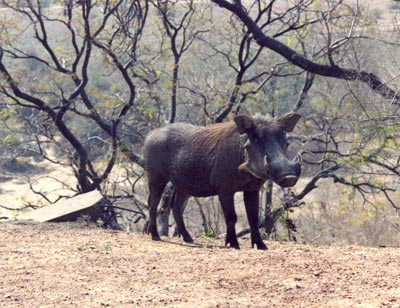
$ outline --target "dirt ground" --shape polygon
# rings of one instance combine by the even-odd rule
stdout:
[[[242,249],[238,251],[223,247],[223,239],[197,239],[194,245],[186,245],[179,239],[167,239],[161,242],[154,242],[146,235],[100,229],[88,225],[72,223],[54,224],[37,224],[17,222],[0,223],[0,307],[205,307],[233,308],[242,307],[400,307],[400,248],[320,247],[290,243],[268,242],[269,251],[259,251],[251,249],[249,239],[240,239]]]

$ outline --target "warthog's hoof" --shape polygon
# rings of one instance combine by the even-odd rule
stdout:
[[[227,246],[226,244],[226,247],[234,249],[240,250],[240,246],[238,245],[231,245]]]
[[[227,234],[225,242],[225,247],[229,247],[235,249],[240,249],[240,247],[237,239],[236,236],[231,236],[228,234]]]
[[[261,241],[261,242],[252,243],[252,247],[253,249],[255,244],[256,245],[258,250],[268,250],[268,248],[265,244],[265,243]]]
[[[161,239],[159,235],[158,234],[156,235],[152,235],[152,240],[157,241],[161,241]]]
[[[193,243],[194,242],[193,238],[189,235],[185,236],[183,236],[183,238],[184,242],[189,243]]]
[[[233,241],[233,242],[226,241],[225,246],[226,247],[236,249],[240,249],[239,243],[237,241]]]

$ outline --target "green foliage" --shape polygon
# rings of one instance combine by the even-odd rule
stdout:
[[[202,233],[202,237],[207,238],[214,238],[218,236],[218,231],[216,230],[212,230],[208,232],[204,232]]]
[[[6,108],[1,108],[0,113],[0,121],[5,121],[9,119],[11,116],[12,118],[12,111],[11,113],[10,109]]]
[[[14,134],[8,134],[1,138],[0,139],[0,143],[2,146],[3,147],[7,149],[11,149],[11,148],[16,146],[21,143],[21,139],[17,136]]]

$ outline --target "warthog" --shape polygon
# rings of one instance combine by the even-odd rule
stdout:
[[[259,249],[267,249],[258,230],[259,200],[259,191],[264,182],[269,178],[282,187],[290,187],[295,185],[301,173],[301,156],[297,155],[293,161],[288,159],[286,133],[293,130],[300,117],[297,113],[287,113],[280,117],[272,119],[261,116],[240,115],[235,117],[233,121],[201,127],[183,123],[168,124],[149,133],[145,140],[144,147],[144,157],[147,169],[149,192],[148,204],[150,211],[150,218],[148,230],[154,240],[160,240],[157,228],[157,209],[164,188],[169,181],[174,185],[174,205],[172,210],[179,231],[185,242],[193,241],[184,224],[181,208],[188,196],[203,197],[218,195],[223,211],[227,229],[225,245],[239,249],[235,228],[237,217],[234,206],[234,194],[239,191],[243,191],[244,202],[251,232],[251,244]]]

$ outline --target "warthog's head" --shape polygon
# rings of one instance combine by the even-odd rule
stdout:
[[[288,159],[287,152],[288,143],[286,139],[286,133],[292,131],[297,123],[301,116],[296,113],[287,113],[278,118],[272,119],[254,118],[247,115],[236,116],[234,120],[238,128],[239,134],[246,134],[246,140],[244,144],[246,155],[246,161],[239,166],[239,170],[247,172],[260,179],[272,179],[274,182],[283,187],[291,187],[295,185],[301,173],[301,166],[302,160],[300,154],[297,154],[293,161]]]

